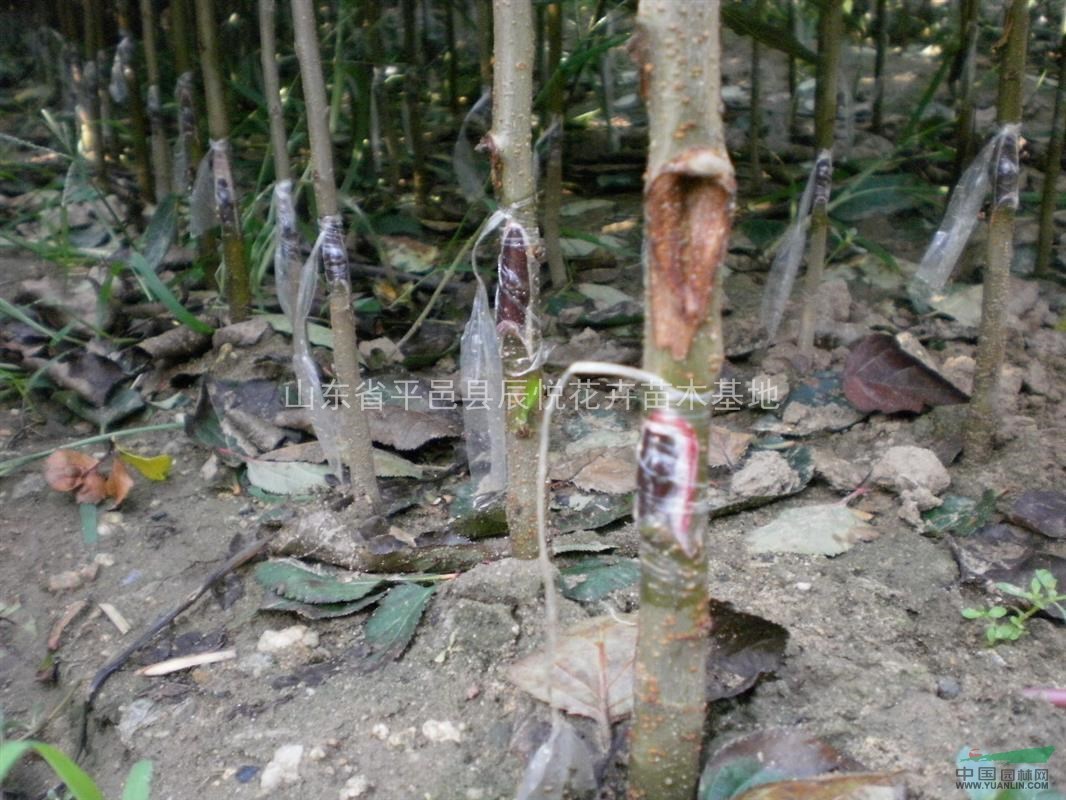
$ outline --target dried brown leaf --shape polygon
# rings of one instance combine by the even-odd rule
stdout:
[[[106,480],[105,487],[107,496],[115,499],[112,508],[118,508],[127,497],[134,484],[133,479],[123,461],[116,458],[113,462],[111,471]]]
[[[63,492],[71,492],[78,488],[81,484],[85,475],[96,468],[99,462],[94,458],[77,450],[61,449],[52,453],[46,460],[44,464],[43,474],[46,481],[51,488]]]
[[[852,350],[845,365],[843,376],[844,395],[855,408],[864,412],[894,413],[904,411],[919,413],[926,407],[964,403],[969,397],[936,372],[902,349],[895,337],[887,334],[873,334],[861,340]]]
[[[894,800],[904,797],[899,777],[891,773],[857,773],[853,774],[833,774],[804,779],[775,782],[761,785],[744,792],[735,800],[864,800],[868,798],[883,798]],[[876,788],[885,790],[875,793],[868,791]]]
[[[85,474],[77,487],[75,495],[76,502],[83,503],[97,504],[108,496],[107,480],[95,469]]]

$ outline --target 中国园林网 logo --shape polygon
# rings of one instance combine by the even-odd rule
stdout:
[[[989,791],[1012,791],[1011,797],[1024,798],[1030,796],[1036,797],[1037,793],[1050,791],[1051,786],[1048,762],[1055,750],[1054,746],[1038,747],[1004,751],[988,752],[972,747],[963,747],[956,758],[956,788],[963,790],[972,797],[979,793],[982,797]]]

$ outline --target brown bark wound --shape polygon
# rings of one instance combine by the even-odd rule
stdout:
[[[498,263],[498,283],[496,303],[497,326],[502,332],[516,331],[521,335],[525,327],[530,299],[529,255],[526,238],[518,225],[509,225],[503,233],[501,251]]]
[[[735,183],[726,157],[712,150],[700,148],[688,151],[665,167],[650,185],[645,200],[650,267],[650,297],[652,331],[656,346],[668,350],[677,361],[686,358],[698,330],[707,318],[718,264],[723,259],[730,232]],[[693,164],[706,159],[722,163],[723,169],[717,172],[708,170],[705,163],[694,169]]]

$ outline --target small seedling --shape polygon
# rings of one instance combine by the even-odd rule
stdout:
[[[1037,569],[1027,589],[1005,582],[998,582],[994,585],[1001,592],[1024,600],[1028,607],[1024,611],[1018,608],[995,605],[987,609],[964,608],[961,613],[966,619],[989,619],[986,634],[989,644],[994,645],[1002,641],[1016,641],[1027,631],[1027,622],[1033,615],[1053,607],[1066,618],[1066,612],[1060,604],[1066,600],[1066,595],[1057,592],[1057,581],[1050,571],[1043,569]]]

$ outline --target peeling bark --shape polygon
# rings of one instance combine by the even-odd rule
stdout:
[[[726,253],[736,183],[726,149],[720,111],[719,2],[679,3],[672,0],[640,0],[637,33],[630,48],[637,61],[649,114],[649,153],[645,184],[645,262],[646,308],[644,368],[665,378],[667,403],[649,407],[643,430],[638,485],[641,574],[640,607],[628,797],[650,800],[689,800],[696,795],[705,715],[705,653],[710,626],[706,556],[706,472],[710,406],[677,389],[687,385],[710,391],[723,361],[720,309],[720,264]]]

